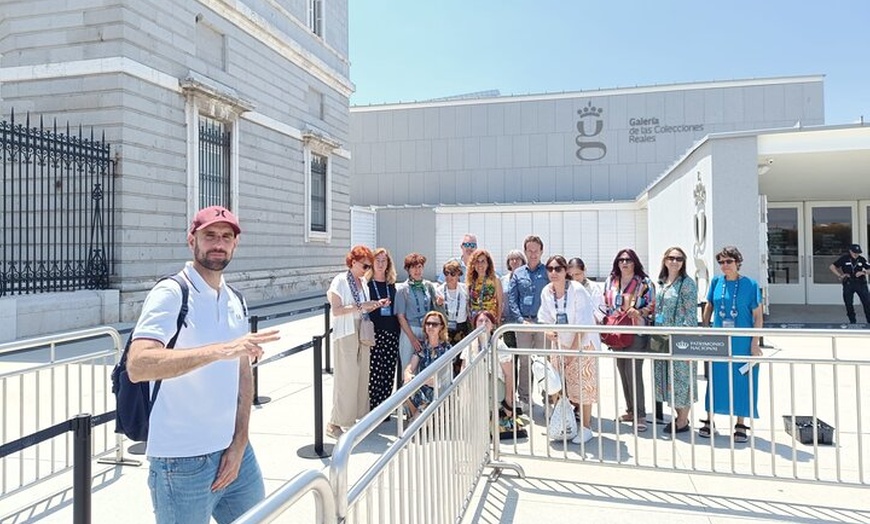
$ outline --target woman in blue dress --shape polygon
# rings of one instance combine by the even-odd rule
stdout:
[[[723,274],[712,279],[703,313],[702,325],[708,328],[712,317],[713,327],[738,328],[762,328],[763,318],[759,286],[753,279],[738,274],[744,257],[735,246],[726,246],[715,256]],[[713,431],[713,413],[735,415],[734,441],[740,443],[748,441],[747,431],[751,428],[744,423],[747,417],[757,418],[759,366],[752,366],[750,373],[742,374],[739,370],[746,362],[736,362],[729,364],[725,362],[712,362],[705,403],[708,416],[699,432],[700,437],[709,438]],[[733,356],[749,355],[762,356],[759,337],[735,337],[731,337],[731,352]],[[729,397],[733,392],[733,400],[729,403]]]

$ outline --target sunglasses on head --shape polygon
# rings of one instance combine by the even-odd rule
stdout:
[[[717,262],[721,265],[729,265],[735,263],[735,259],[727,258],[723,259],[718,259]]]
[[[463,242],[461,245],[462,248],[469,248],[467,249],[475,248],[477,247],[477,243],[473,242]]]
[[[546,268],[548,272],[555,272],[560,273],[564,271],[566,267],[562,266],[547,266]]]
[[[620,258],[616,260],[620,263],[633,263],[633,260],[630,258]]]
[[[680,256],[667,256],[666,259],[671,262],[682,262],[684,261],[684,257]]]
[[[423,324],[428,327],[439,327],[443,324],[440,322],[431,321],[427,321]]]

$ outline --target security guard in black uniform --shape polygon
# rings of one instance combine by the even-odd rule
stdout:
[[[861,246],[857,244],[852,244],[849,249],[849,253],[842,256],[829,266],[829,269],[841,279],[843,288],[843,298],[846,308],[847,315],[851,324],[856,324],[856,316],[853,304],[853,295],[857,293],[862,304],[865,316],[865,322],[870,323],[870,293],[868,293],[867,275],[870,271],[870,263],[861,255],[862,251]]]

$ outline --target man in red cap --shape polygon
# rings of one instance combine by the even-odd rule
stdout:
[[[188,288],[187,313],[180,330],[177,323],[183,300],[182,285],[171,279],[163,279],[147,294],[129,349],[127,368],[130,379],[135,382],[151,381],[152,388],[159,388],[151,410],[146,452],[150,462],[149,485],[157,523],[208,523],[212,517],[218,522],[231,522],[265,497],[262,474],[248,440],[248,428],[253,396],[251,360],[263,354],[262,344],[279,339],[277,330],[249,333],[243,297],[225,284],[222,272],[232,259],[241,231],[238,219],[227,208],[212,206],[197,212],[188,231],[187,242],[194,256],[177,275]]]

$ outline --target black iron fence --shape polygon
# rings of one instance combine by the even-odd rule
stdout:
[[[114,162],[104,136],[96,141],[92,128],[88,137],[79,126],[77,133],[71,132],[69,125],[59,131],[55,120],[51,127],[46,127],[41,116],[38,125],[31,125],[29,114],[23,123],[16,122],[14,111],[9,121],[0,121],[0,172],[2,179],[0,202],[0,296],[86,289],[105,289],[109,287],[109,278],[114,272],[114,211],[115,205]]]

